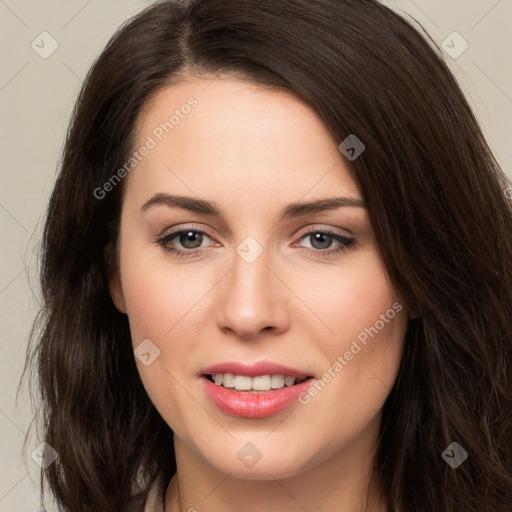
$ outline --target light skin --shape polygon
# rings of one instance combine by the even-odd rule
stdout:
[[[363,200],[337,144],[315,112],[292,94],[263,88],[227,75],[212,79],[191,77],[185,82],[162,89],[145,108],[138,123],[136,147],[140,147],[155,128],[193,95],[199,103],[126,177],[118,246],[120,266],[110,285],[116,306],[128,315],[134,348],[148,338],[161,352],[148,367],[136,359],[145,390],[163,418],[173,431],[178,472],[167,487],[165,511],[231,512],[363,511],[362,497],[369,480],[370,464],[375,452],[382,408],[399,370],[408,315],[406,305],[337,373],[307,405],[296,402],[276,415],[259,419],[236,418],[219,410],[204,393],[198,373],[206,366],[227,361],[251,363],[264,360],[291,366],[319,379],[351,346],[361,332],[375,324],[400,299],[384,270],[364,203],[278,219],[287,204],[339,197]],[[144,205],[157,194],[172,194],[213,202],[223,214],[223,218],[162,204]],[[167,245],[188,252],[186,259],[166,250],[157,240],[180,229],[200,231],[198,241],[176,235],[167,239]],[[264,251],[250,264],[237,253],[238,245],[250,235]],[[241,462],[236,453],[249,441],[261,452],[261,459],[250,468]],[[330,233],[357,240],[345,250],[332,252],[344,244],[334,237],[317,240],[315,233]],[[373,511],[386,512],[377,488],[370,491],[377,498]]]

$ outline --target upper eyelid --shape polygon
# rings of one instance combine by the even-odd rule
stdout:
[[[341,228],[322,227],[321,225],[314,225],[307,228],[306,227],[304,231],[300,231],[300,235],[295,235],[301,237],[312,232],[323,232],[348,238],[349,238],[355,235],[348,229],[344,229],[346,234],[338,232]]]
[[[173,228],[167,233],[163,232],[158,238],[165,238],[174,237],[183,232],[187,231],[195,231],[206,234],[208,236],[213,239],[215,238],[213,234],[210,233],[210,231],[204,228],[192,225],[177,228]]]

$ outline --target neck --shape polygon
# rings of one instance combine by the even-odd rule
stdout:
[[[378,421],[368,427],[358,438],[338,451],[332,450],[332,455],[326,457],[319,464],[313,464],[306,470],[284,479],[276,479],[269,472],[265,478],[256,480],[239,478],[221,472],[207,463],[175,436],[175,451],[178,470],[167,488],[165,507],[165,512],[233,512],[241,510],[249,512],[283,512],[302,512],[312,510],[316,512],[387,512],[382,492],[373,486],[370,478],[378,430]]]

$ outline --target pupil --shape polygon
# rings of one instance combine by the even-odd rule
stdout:
[[[314,236],[313,241],[314,239],[315,243],[320,243],[320,247],[315,247],[315,244],[313,244],[313,247],[318,248],[328,248],[330,245],[331,240],[332,236],[324,233],[316,233]],[[326,243],[326,239],[327,237],[327,241]]]
[[[191,248],[195,248],[201,245],[201,236],[203,236],[198,233],[193,231],[189,231],[187,232],[182,234],[180,238],[180,242],[184,247]],[[197,242],[199,239],[199,243],[194,245],[194,242]],[[191,246],[189,244],[192,242]]]

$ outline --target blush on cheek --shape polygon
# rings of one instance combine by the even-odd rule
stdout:
[[[351,289],[343,288],[341,293],[328,295],[326,301],[326,307],[321,310],[322,316],[332,331],[330,336],[325,337],[325,349],[339,351],[351,350],[352,345],[357,352],[357,345],[363,348],[374,344],[376,340],[389,337],[395,337],[394,330],[398,328],[403,321],[400,314],[393,306],[393,298],[386,286],[378,286],[374,285],[365,289],[360,286],[355,286]]]
[[[127,308],[127,312],[134,337],[134,343],[139,337],[143,339],[147,337],[163,338],[187,315],[204,292],[199,285],[194,285],[192,281],[183,282],[184,278],[179,276],[178,272],[163,272],[146,268],[141,264],[138,269],[127,269],[123,283],[123,287]]]

